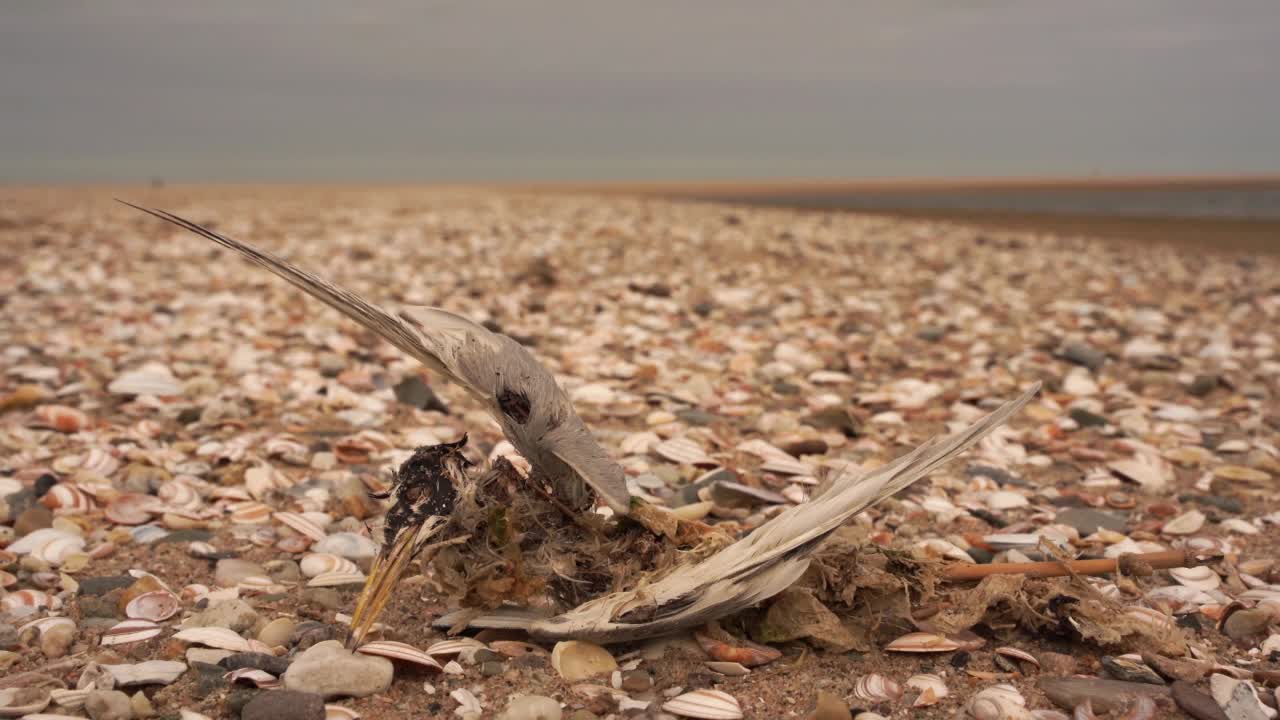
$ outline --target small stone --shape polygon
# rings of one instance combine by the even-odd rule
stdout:
[[[1076,673],[1077,665],[1077,660],[1075,656],[1069,654],[1046,651],[1038,654],[1042,674],[1049,676],[1069,676]]]
[[[59,624],[41,633],[40,644],[41,650],[45,657],[49,659],[61,658],[66,655],[75,638],[77,628],[73,625]]]
[[[19,634],[14,626],[8,623],[0,622],[0,650],[11,650],[21,645]]]
[[[916,332],[916,337],[927,342],[937,342],[943,339],[947,333],[947,328],[942,326],[929,325],[921,328]]]
[[[154,717],[156,714],[154,707],[143,691],[138,691],[131,696],[130,701],[132,710],[132,714],[134,718],[142,719]]]
[[[794,456],[798,457],[806,455],[824,455],[829,449],[827,443],[820,438],[813,438],[811,439],[803,439],[781,444],[779,448]]]
[[[806,716],[804,720],[852,720],[850,708],[838,695],[824,690],[818,691],[814,709]]]
[[[356,654],[348,651],[337,640],[328,640],[314,645],[296,657],[283,678],[286,689],[318,694],[326,699],[346,696],[363,697],[384,691],[390,686],[393,675],[393,667],[390,661],[381,657]]]
[[[504,665],[501,661],[491,660],[480,664],[480,672],[482,676],[491,677],[502,674],[504,670]]]
[[[337,591],[330,588],[308,588],[302,591],[301,597],[303,602],[309,604],[314,605],[327,610],[335,610],[341,605],[341,598]]]
[[[317,356],[317,369],[323,377],[333,378],[338,376],[346,368],[347,362],[342,356],[335,353],[327,352],[321,353]]]
[[[652,675],[647,671],[638,669],[621,672],[621,689],[628,692],[645,692],[652,689],[654,683]]]
[[[1198,374],[1188,386],[1186,391],[1191,395],[1199,397],[1206,396],[1221,385],[1221,377],[1215,374]]]
[[[258,639],[269,647],[287,646],[297,624],[291,619],[282,617],[271,621],[258,632]]]
[[[305,621],[298,624],[289,642],[301,651],[323,641],[338,639],[340,634],[338,630],[328,625],[314,621]]]
[[[92,720],[131,720],[133,713],[131,698],[123,692],[115,690],[96,690],[91,692],[85,697],[84,708]]]
[[[1082,427],[1098,427],[1108,425],[1108,420],[1102,416],[1080,407],[1074,407],[1069,410],[1069,417]]]
[[[241,720],[324,720],[325,716],[324,699],[318,694],[288,690],[275,690],[256,694],[242,708],[240,714]]]
[[[561,720],[563,714],[559,703],[550,697],[535,695],[515,695],[511,699],[506,708],[497,716],[497,720]]]
[[[1183,502],[1196,502],[1216,508],[1224,512],[1234,514],[1238,514],[1242,513],[1244,509],[1242,504],[1237,498],[1213,495],[1202,495],[1187,494],[1179,496],[1179,500]]]
[[[1229,615],[1223,625],[1223,633],[1234,640],[1245,640],[1265,633],[1271,621],[1271,615],[1269,611],[1263,608],[1250,608],[1235,611]]]
[[[696,408],[678,411],[676,415],[679,419],[691,426],[707,426],[715,423],[719,421],[720,417],[712,413]]]
[[[1099,369],[1105,364],[1107,357],[1106,353],[1086,343],[1080,342],[1068,342],[1060,349],[1059,354],[1062,359],[1088,368],[1095,371]]]
[[[1123,533],[1126,525],[1126,519],[1109,513],[1083,508],[1071,508],[1057,514],[1053,522],[1068,525],[1075,528],[1083,537],[1097,532],[1099,528]]]
[[[109,576],[86,578],[79,580],[78,594],[82,596],[98,596],[103,595],[115,589],[128,587],[134,583],[135,579],[130,576]]]
[[[52,527],[53,516],[52,511],[43,505],[33,505],[19,514],[13,525],[15,533],[20,537],[28,535],[37,530],[48,528]]]
[[[1165,679],[1171,681],[1182,681],[1186,683],[1195,683],[1203,677],[1207,668],[1202,664],[1190,661],[1178,660],[1151,653],[1143,653],[1142,660]]]
[[[1174,681],[1171,686],[1173,699],[1177,706],[1189,715],[1197,720],[1230,720],[1212,697],[1207,694],[1196,689],[1193,685],[1183,681]]]
[[[1073,677],[1069,678],[1043,678],[1038,682],[1045,695],[1055,704],[1070,711],[1086,701],[1091,702],[1094,710],[1098,712],[1108,712],[1126,707],[1134,698],[1145,696],[1155,698],[1163,697],[1169,695],[1169,688],[1165,686],[1105,679]]]
[[[408,375],[394,386],[394,392],[397,399],[400,403],[423,410],[433,410],[445,414],[449,412],[447,405],[437,396],[429,385],[418,375]]]
[[[844,407],[829,407],[818,411],[803,420],[804,424],[819,430],[832,430],[837,431],[850,438],[856,437],[859,433],[861,425],[857,418]]]
[[[182,623],[184,628],[204,627],[217,627],[228,628],[237,633],[241,633],[253,627],[257,624],[259,617],[256,611],[244,601],[237,599],[231,599],[220,602],[205,610],[190,617]]]
[[[276,582],[285,584],[296,583],[303,579],[299,564],[293,560],[274,560],[268,562],[264,565],[269,577]]]
[[[245,577],[258,576],[268,576],[267,571],[259,564],[239,559],[223,559],[217,561],[214,578],[217,585],[221,587],[236,587]]]
[[[264,653],[244,652],[246,653],[234,653],[223,658],[217,664],[229,671],[244,668],[252,668],[261,670],[276,676],[282,676],[288,669],[291,661],[287,658],[278,657]]]

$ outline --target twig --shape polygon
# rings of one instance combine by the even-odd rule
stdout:
[[[1104,575],[1117,572],[1123,566],[1128,566],[1138,561],[1153,570],[1188,566],[1188,559],[1184,551],[1166,551],[1125,556],[1120,558],[1019,563],[958,564],[948,567],[943,574],[943,580],[955,582],[978,580],[993,575],[1009,575],[1020,574],[1036,578],[1058,577],[1070,575]]]

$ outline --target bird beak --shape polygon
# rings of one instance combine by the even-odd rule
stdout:
[[[391,544],[385,546],[375,559],[352,615],[350,630],[347,641],[347,648],[353,649],[361,645],[385,609],[392,594],[411,562],[439,528],[445,524],[445,519],[437,516],[428,518],[421,526],[404,528]]]

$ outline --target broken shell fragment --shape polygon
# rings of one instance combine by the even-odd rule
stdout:
[[[174,639],[189,643],[204,645],[212,648],[228,650],[235,652],[250,652],[250,646],[247,640],[228,628],[216,627],[199,627],[181,630],[174,635]]]
[[[134,619],[143,619],[158,622],[168,619],[177,613],[181,608],[180,600],[170,592],[161,590],[141,594],[129,601],[125,609],[126,617]]]
[[[946,697],[949,693],[947,686],[941,677],[935,674],[918,674],[911,677],[904,683],[905,687],[917,690],[919,694],[912,703],[912,707],[923,707],[936,704],[941,698]]]
[[[593,643],[582,641],[561,641],[554,646],[551,656],[551,664],[566,681],[575,682],[611,672],[618,669],[616,661],[606,649]]]
[[[123,645],[146,641],[156,637],[161,633],[162,628],[154,622],[143,619],[133,619],[123,621],[106,630],[103,634],[100,641],[100,645]]]
[[[752,643],[732,644],[715,639],[701,633],[695,633],[695,638],[704,651],[708,653],[714,660],[739,663],[748,668],[763,665],[778,659],[782,656],[782,652],[773,648]]]
[[[1219,587],[1221,583],[1219,576],[1209,566],[1201,566],[1178,568],[1172,568],[1168,572],[1180,585],[1202,591],[1210,591]]]
[[[662,709],[667,712],[684,717],[705,720],[740,720],[743,716],[739,703],[733,696],[719,690],[697,690],[679,695],[663,704]]]
[[[49,688],[35,687],[0,688],[0,717],[25,717],[34,715],[45,709],[50,703],[52,696]]]
[[[1189,535],[1199,531],[1205,522],[1206,516],[1198,510],[1191,510],[1176,517],[1165,523],[1161,530],[1164,534],[1173,535]]]

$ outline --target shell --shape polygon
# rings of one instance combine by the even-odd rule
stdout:
[[[78,432],[88,427],[91,421],[88,415],[74,408],[62,405],[40,405],[32,412],[36,426],[50,428],[65,433],[71,433]]]
[[[338,572],[356,573],[360,571],[354,562],[340,556],[328,553],[312,553],[304,556],[300,562],[300,568],[303,575],[309,578],[313,578],[325,573]]]
[[[218,557],[218,551],[216,547],[210,543],[203,541],[193,541],[188,544],[187,549],[189,555],[203,559],[214,559]]]
[[[85,545],[84,539],[77,536],[66,535],[52,539],[35,550],[31,552],[31,556],[44,561],[55,567],[60,565],[73,555],[82,553]]]
[[[95,504],[92,496],[74,484],[62,482],[53,486],[40,499],[40,503],[53,510],[57,515],[76,514],[85,514],[94,510]]]
[[[1160,532],[1169,535],[1189,535],[1201,530],[1206,520],[1206,516],[1198,510],[1191,510],[1176,517],[1166,522]]]
[[[1006,646],[997,648],[993,651],[997,654],[1034,665],[1037,669],[1041,666],[1036,657],[1027,652],[1017,648],[1009,647]]]
[[[181,608],[181,604],[178,598],[172,593],[165,590],[160,590],[141,594],[129,601],[125,609],[125,613],[128,618],[149,620],[155,622],[167,620],[178,612]]]
[[[0,599],[0,608],[7,613],[24,607],[37,609],[44,608],[55,610],[62,608],[62,600],[41,590],[23,589],[8,594]]]
[[[154,524],[146,524],[132,527],[130,533],[136,544],[151,544],[165,537],[169,534],[167,530]]]
[[[176,681],[187,669],[187,665],[181,662],[168,660],[154,660],[133,664],[125,664],[105,665],[101,666],[114,680],[116,686],[120,687],[136,685],[167,685]]]
[[[213,648],[228,650],[235,652],[250,652],[250,645],[247,640],[228,628],[212,627],[201,627],[181,630],[172,637],[177,640],[189,643],[204,645]]]
[[[145,641],[157,637],[163,629],[152,621],[141,619],[130,619],[118,623],[105,631],[100,640],[100,644],[105,646],[130,644]]]
[[[914,632],[902,636],[892,641],[884,649],[893,652],[925,653],[950,652],[961,648],[961,643],[936,633]]]
[[[489,648],[499,653],[508,657],[522,657],[526,655],[549,655],[548,651],[541,647],[531,643],[515,640],[497,640],[489,643]]]
[[[855,681],[853,694],[860,699],[871,704],[877,704],[896,701],[902,694],[902,688],[897,682],[881,674],[872,673],[860,677]]]
[[[230,521],[235,524],[241,524],[254,525],[266,523],[271,518],[272,512],[268,506],[254,501],[247,501],[233,507],[230,516]]]
[[[913,702],[913,707],[923,707],[936,704],[940,699],[947,696],[949,692],[944,680],[937,674],[918,674],[912,676],[904,683],[905,687],[918,690],[919,694]]]
[[[243,681],[256,687],[267,689],[281,686],[282,682],[275,676],[261,669],[249,667],[242,667],[224,674],[223,678],[232,684]]]
[[[310,579],[307,583],[307,587],[334,587],[346,585],[356,585],[363,584],[367,579],[364,574],[358,571],[353,572],[347,571],[337,571],[333,572],[325,572]]]
[[[782,652],[776,649],[751,643],[732,644],[721,641],[699,633],[695,633],[695,638],[704,651],[708,653],[714,660],[738,663],[746,667],[755,667],[766,664],[782,657]]]
[[[1025,698],[1012,686],[1007,684],[999,684],[983,690],[975,695],[966,706],[966,711],[975,720],[1021,720],[1027,717]]]
[[[723,675],[735,677],[748,675],[752,671],[738,662],[708,661],[703,664],[712,671]]]
[[[182,509],[193,510],[201,508],[204,502],[196,489],[188,483],[180,480],[171,480],[162,484],[156,491],[157,497],[169,506]]]
[[[330,704],[324,706],[325,714],[325,720],[358,720],[361,716],[355,710],[343,706]]]
[[[313,543],[312,539],[299,535],[292,535],[283,537],[276,541],[275,547],[283,552],[294,554],[305,552]]]
[[[714,466],[719,464],[707,455],[695,442],[687,438],[674,438],[659,443],[651,449],[654,454],[672,463],[699,466]]]
[[[38,714],[47,707],[51,700],[51,693],[49,688],[34,687],[12,687],[0,689],[0,717],[24,717]]]
[[[366,643],[355,650],[362,654],[379,656],[411,663],[439,671],[443,667],[431,655],[410,645],[399,642],[382,640]]]
[[[75,690],[61,689],[54,689],[50,690],[50,695],[53,703],[61,708],[72,709],[77,709],[82,707],[88,695],[97,688],[84,688]]]
[[[314,541],[320,541],[327,537],[325,530],[313,520],[298,513],[288,512],[275,512],[272,517],[280,522]]]
[[[52,616],[48,617],[40,618],[28,622],[18,627],[19,636],[28,629],[35,628],[40,635],[55,627],[62,626],[69,626],[74,629],[76,627],[75,621],[70,618],[61,616]]]
[[[702,689],[682,694],[664,703],[661,708],[667,712],[684,717],[706,720],[738,720],[744,717],[737,699],[723,691]]]
[[[114,499],[105,509],[106,518],[114,523],[124,525],[140,525],[149,521],[152,514],[152,509],[155,505],[155,499],[149,496],[133,494],[125,494]]]
[[[1203,591],[1209,591],[1219,588],[1222,579],[1209,567],[1205,566],[1194,566],[1196,567],[1173,568],[1169,570],[1169,574],[1181,585]]]
[[[477,649],[485,647],[483,643],[469,638],[459,638],[440,641],[433,644],[427,648],[426,653],[434,657],[449,657],[458,655],[467,652],[471,652]]]
[[[616,661],[606,649],[593,643],[582,641],[561,641],[554,646],[551,656],[551,665],[567,682],[575,682],[611,672],[618,669]]]

